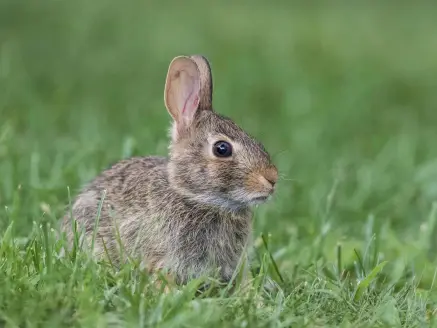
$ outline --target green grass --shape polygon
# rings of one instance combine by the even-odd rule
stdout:
[[[432,327],[437,310],[437,294],[434,284],[437,262],[437,147],[437,24],[434,5],[372,5],[337,3],[330,6],[316,5],[269,4],[259,1],[234,4],[228,0],[213,5],[203,1],[153,3],[146,1],[48,1],[32,2],[0,0],[0,327],[142,327],[149,326],[172,327]],[[217,110],[230,116],[267,146],[282,175],[274,201],[255,210],[254,276],[248,290],[229,293],[224,289],[196,296],[199,280],[164,294],[151,283],[149,277],[133,262],[117,272],[107,263],[97,263],[83,251],[60,258],[61,243],[56,241],[52,232],[69,202],[68,187],[73,197],[81,186],[110,164],[131,155],[166,154],[169,117],[163,104],[163,87],[168,64],[175,55],[201,53],[211,60],[215,82],[214,102]]]

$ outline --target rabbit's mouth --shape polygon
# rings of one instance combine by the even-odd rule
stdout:
[[[270,197],[268,196],[261,196],[253,198],[252,199],[251,201],[256,202],[261,202],[268,201],[266,200]]]
[[[273,193],[274,192],[249,192],[245,190],[243,192],[241,189],[235,192],[231,192],[228,196],[230,200],[231,199],[235,202],[239,203],[244,206],[251,206],[258,205],[262,204],[266,202],[272,197]]]
[[[255,205],[264,203],[269,199],[271,195],[264,195],[262,196],[258,196],[250,199],[249,203],[252,205]]]

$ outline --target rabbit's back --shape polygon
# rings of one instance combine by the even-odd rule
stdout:
[[[72,243],[74,234],[71,219],[71,214],[76,221],[78,232],[84,232],[85,239],[89,242],[98,218],[98,224],[93,252],[99,256],[104,255],[105,247],[114,261],[119,262],[118,254],[120,250],[120,235],[123,248],[129,251],[131,247],[131,239],[138,234],[138,228],[147,223],[149,202],[150,184],[152,180],[159,183],[158,179],[165,179],[160,172],[164,171],[167,163],[167,157],[137,157],[120,161],[108,169],[104,171],[87,185],[83,189],[73,202],[72,207],[63,218],[62,229],[66,233],[68,241]],[[102,204],[101,210],[99,215],[99,204]]]

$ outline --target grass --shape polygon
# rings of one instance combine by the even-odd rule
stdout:
[[[115,1],[41,1],[37,3],[3,0],[0,4],[0,327],[149,327],[425,327],[435,325],[437,298],[434,283],[436,274],[437,162],[437,91],[437,24],[434,6],[423,4],[332,4],[294,5],[281,2],[269,5],[258,0],[250,3],[162,2],[132,1],[127,6]],[[145,154],[166,154],[169,117],[163,106],[163,86],[168,63],[176,54],[203,53],[211,60],[215,82],[215,106],[261,140],[272,154],[282,174],[275,200],[255,210],[253,277],[249,290],[230,293],[225,288],[196,295],[199,280],[165,294],[151,283],[150,278],[133,262],[116,272],[109,263],[97,263],[81,249],[63,258],[53,232],[72,195],[101,170],[121,158]]]

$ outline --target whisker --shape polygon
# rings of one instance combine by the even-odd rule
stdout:
[[[293,179],[289,178],[279,177],[281,181],[293,182],[300,181],[297,179]]]
[[[292,178],[288,178],[283,174],[280,173],[278,176],[278,180],[279,179],[283,181],[287,181],[292,182],[300,181],[298,179]]]
[[[272,152],[272,157],[275,157],[284,153],[287,152],[291,151],[291,149],[283,149],[283,150],[273,153]]]

